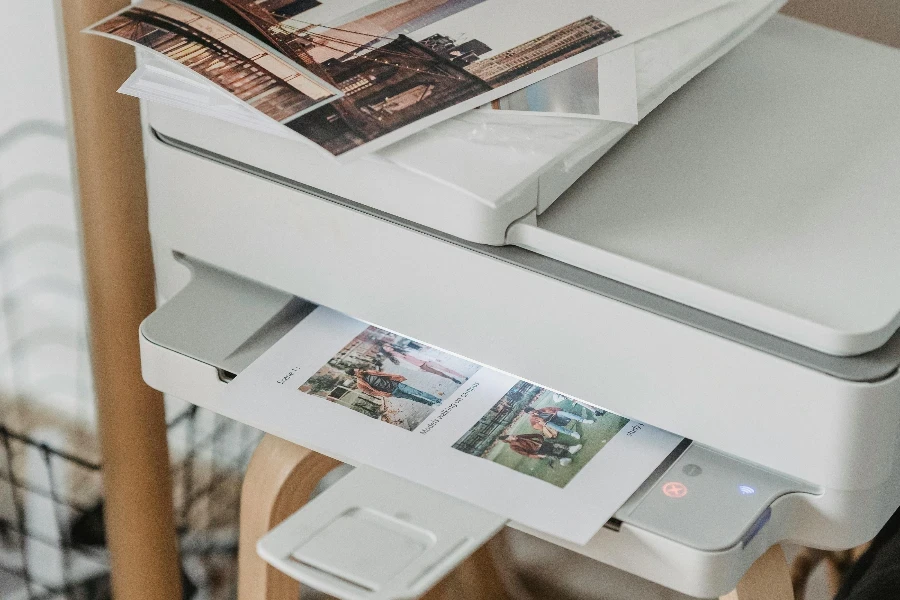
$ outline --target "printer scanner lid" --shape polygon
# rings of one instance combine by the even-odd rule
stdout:
[[[546,173],[564,171],[573,181],[626,132],[628,126],[587,120],[519,116],[557,131],[532,147],[491,146],[512,124],[489,111],[475,111],[441,124],[371,156],[345,164],[326,159],[293,142],[164,107],[149,106],[149,123],[158,133],[186,149],[215,155],[247,170],[275,174],[318,196],[344,198],[417,225],[481,244],[513,244],[832,356],[852,356],[879,349],[900,325],[900,247],[893,226],[900,214],[896,197],[900,184],[900,119],[895,106],[900,90],[898,51],[779,16],[662,105],[569,190],[555,188],[544,203],[538,199],[554,182]],[[638,44],[639,86],[655,80],[654,92],[642,87],[642,106],[653,106],[684,78],[700,69],[775,11],[779,3],[744,0],[702,17],[720,19],[731,10],[744,10],[724,39],[721,27],[692,21],[660,35],[692,25],[720,42],[694,47],[683,33],[667,40],[655,36]],[[691,60],[679,61],[674,80],[658,76],[674,70],[650,65],[679,43],[692,47]],[[485,135],[482,143],[472,144],[469,129]]]
[[[519,223],[510,228],[510,242],[587,270],[832,355],[857,355],[881,347],[900,326],[900,51],[785,17],[778,17],[663,103],[532,223]]]

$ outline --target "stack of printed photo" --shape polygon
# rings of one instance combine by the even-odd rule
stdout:
[[[232,122],[280,135],[299,136],[335,157],[374,151],[441,121],[479,107],[516,111],[524,110],[637,122],[634,43],[735,0],[574,0],[558,4],[543,0],[142,0],[90,27],[88,31],[146,48],[169,60],[167,65],[144,65],[122,89],[127,93],[207,113]]]

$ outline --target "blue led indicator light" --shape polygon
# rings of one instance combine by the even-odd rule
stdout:
[[[747,485],[740,485],[739,488],[739,492],[743,495],[751,495],[755,494],[756,490],[752,487]]]

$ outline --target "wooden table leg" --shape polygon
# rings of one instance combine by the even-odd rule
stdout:
[[[247,469],[242,489],[240,515],[238,600],[299,600],[299,585],[296,581],[264,562],[256,553],[256,544],[261,537],[307,503],[320,480],[330,471],[342,463],[274,436],[266,434],[255,451]]]
[[[491,547],[497,540],[492,540],[478,550],[461,564],[420,600],[508,600],[509,596],[503,584]]]
[[[149,236],[139,109],[137,101],[116,93],[116,89],[134,71],[134,51],[124,44],[80,33],[81,29],[129,4],[128,0],[64,0],[56,5],[61,12],[67,62],[86,279],[92,360],[104,478],[106,535],[111,558],[113,595],[119,600],[178,600],[181,596],[181,582],[172,501],[172,487],[162,395],[147,387],[142,381],[138,341],[138,325],[154,308],[154,277]]]
[[[721,600],[794,600],[790,571],[783,550],[779,544],[772,547],[755,562],[739,582],[735,590],[726,595],[721,597]]]
[[[872,543],[868,542],[854,548],[841,551],[830,551],[811,548],[802,548],[796,556],[791,566],[791,576],[793,583],[793,589],[796,600],[804,600],[807,586],[811,575],[820,564],[824,566],[830,592],[832,596],[837,594],[848,572]]]

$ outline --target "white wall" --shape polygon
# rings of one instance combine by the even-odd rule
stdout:
[[[64,417],[75,417],[92,424],[94,415],[84,331],[84,309],[80,259],[68,144],[65,128],[66,116],[53,2],[9,2],[0,21],[0,51],[5,58],[0,63],[0,247],[0,397],[26,397]]]

